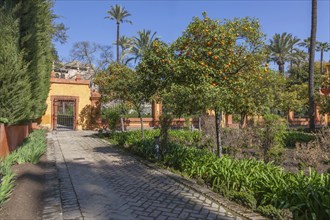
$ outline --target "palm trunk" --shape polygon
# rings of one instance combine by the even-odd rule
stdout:
[[[221,134],[221,126],[222,116],[222,112],[218,110],[215,110],[215,116],[216,132],[216,136],[217,150],[217,154],[219,158],[222,156],[222,151]]]
[[[290,70],[291,70],[293,66],[293,62],[291,57],[290,59]],[[292,56],[293,49],[293,45],[290,50],[290,56]]]
[[[283,74],[284,76],[284,64],[280,63],[282,64],[278,64],[279,68],[279,72]]]
[[[315,51],[316,39],[317,19],[317,0],[312,0],[312,6],[311,27],[311,33],[310,44],[309,65],[309,115],[309,128],[311,131],[315,130],[315,107],[314,86],[314,69]]]
[[[321,49],[321,54],[320,67],[320,73],[322,76],[323,72],[323,49]]]
[[[117,39],[116,46],[117,60],[118,65],[120,63],[119,52],[119,33],[120,29],[119,31],[120,25],[119,21],[118,23],[117,21]]]
[[[145,138],[144,129],[143,123],[143,119],[141,115],[141,113],[142,112],[138,111],[138,117],[140,118],[141,132],[142,136],[142,140],[146,139]]]

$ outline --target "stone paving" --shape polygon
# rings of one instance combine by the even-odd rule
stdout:
[[[47,156],[50,163],[49,173],[47,175],[47,186],[50,192],[46,195],[43,219],[170,219],[242,219],[242,216],[228,210],[218,203],[196,191],[178,182],[156,169],[151,168],[140,162],[135,158],[124,152],[111,146],[104,141],[93,137],[91,132],[67,132],[54,132],[48,134],[48,149]]]

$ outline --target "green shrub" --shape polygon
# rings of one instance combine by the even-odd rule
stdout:
[[[264,159],[266,162],[273,161],[278,162],[276,161],[281,161],[284,159],[280,158],[283,156],[283,150],[281,150],[284,146],[284,141],[286,133],[286,126],[285,124],[278,115],[269,114],[264,116],[264,129],[263,129],[261,138],[262,140],[262,146],[264,150]]]
[[[271,161],[275,163],[274,164],[278,165],[282,164],[285,158],[285,149],[282,147],[276,146],[278,147],[273,147],[269,149],[268,150],[266,153],[266,158]]]
[[[284,202],[278,207],[283,208],[287,208],[291,210],[293,215],[294,219],[330,219],[330,174],[318,174],[315,170],[309,169],[309,175],[305,175],[303,171],[296,174],[290,174],[290,178],[288,180],[288,187],[289,189],[283,199]]]
[[[101,115],[101,116],[104,121],[105,119],[108,124],[108,128],[112,131],[116,130],[116,127],[117,125],[120,121],[120,117],[121,117],[120,113],[120,109],[118,108],[106,108],[102,110]]]
[[[1,204],[8,199],[12,191],[14,185],[13,184],[15,175],[14,174],[12,171],[7,172],[4,176],[0,176],[0,204]]]
[[[268,205],[264,206],[260,206],[255,210],[258,212],[262,214],[262,215],[271,219],[283,219],[283,217],[281,215],[281,211],[275,208],[275,207],[271,205]]]
[[[174,142],[179,144],[192,145],[198,146],[200,142],[202,139],[202,134],[200,131],[194,130],[196,131],[192,131],[180,129],[178,130],[170,130],[169,132],[170,138],[170,142]]]
[[[285,147],[287,147],[291,148],[295,147],[296,143],[307,143],[316,139],[315,136],[315,135],[303,132],[293,131],[288,131],[284,139]]]
[[[243,192],[231,191],[229,194],[229,198],[238,203],[249,208],[254,210],[256,208],[257,202],[253,195],[251,193],[247,192]]]
[[[45,131],[43,130],[36,130],[30,134],[28,138],[26,138],[24,142],[22,147],[18,148],[15,153],[17,156],[16,162],[19,164],[28,163],[36,164],[39,160],[41,156],[45,153],[47,148],[45,136]]]

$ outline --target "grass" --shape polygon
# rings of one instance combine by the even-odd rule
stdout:
[[[3,160],[0,161],[0,176],[1,180],[0,183],[0,204],[6,201],[9,197],[13,189],[15,176],[11,169],[14,164],[19,164],[30,163],[35,164],[39,161],[41,156],[45,153],[47,148],[46,141],[46,136],[45,138],[46,130],[36,130],[31,133],[24,141],[21,146],[10,154]]]

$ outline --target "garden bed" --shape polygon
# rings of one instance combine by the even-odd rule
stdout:
[[[42,198],[45,188],[45,177],[46,169],[45,165],[47,162],[46,156],[42,156],[39,163],[37,165],[28,163],[19,165],[17,164],[12,167],[13,173],[14,171],[16,177],[15,182],[15,186],[9,200],[2,205],[0,209],[0,219],[41,219],[42,215],[43,205]]]
[[[15,178],[15,174],[12,169],[12,167],[18,164],[29,166],[29,164],[35,164],[39,162],[40,158],[46,151],[47,146],[46,143],[46,139],[45,135],[46,131],[42,130],[37,130],[33,132],[26,138],[21,146],[10,154],[4,159],[0,160],[0,176],[1,180],[0,189],[0,205],[4,203],[10,196],[13,189],[15,180],[20,178]],[[29,177],[33,180],[38,178],[32,175]]]
[[[155,147],[154,136],[160,135],[158,130],[146,131],[146,139],[142,141],[139,131],[120,133],[115,133],[110,135],[110,141],[143,157],[184,173],[189,176],[203,182],[211,187],[215,191],[237,202],[261,213],[268,217],[273,218],[281,216],[287,218],[289,209],[295,218],[299,218],[304,217],[308,219],[314,215],[319,219],[324,219],[329,218],[330,209],[330,205],[327,199],[330,192],[330,178],[329,174],[320,174],[310,169],[307,176],[302,172],[295,173],[286,172],[280,167],[270,164],[266,164],[255,159],[244,159],[238,160],[225,156],[220,159],[208,150],[196,148],[195,144],[201,136],[198,132],[182,131],[170,131],[172,142],[166,152],[161,156],[155,155]]]

